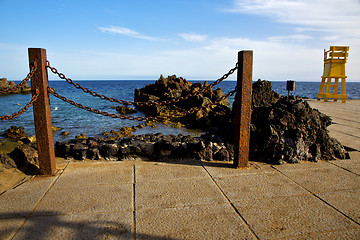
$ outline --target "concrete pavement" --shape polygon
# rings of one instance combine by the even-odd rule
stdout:
[[[0,239],[360,239],[360,159],[357,132],[353,130],[359,127],[357,118],[352,118],[359,110],[355,107],[347,116],[344,112],[352,103],[348,100],[338,111],[334,111],[333,119],[344,126],[337,129],[329,129],[332,136],[353,135],[349,145],[351,160],[308,162],[275,166],[252,161],[247,169],[232,169],[228,163],[216,162],[198,162],[164,163],[133,160],[118,162],[69,162],[58,158],[58,175],[51,177],[36,177],[13,189],[7,191],[0,196]],[[327,107],[331,104],[316,101],[309,104]]]

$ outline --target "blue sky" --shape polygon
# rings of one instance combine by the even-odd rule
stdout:
[[[0,77],[5,77],[11,80],[21,80],[28,73],[28,63],[27,48],[36,47],[47,49],[48,60],[69,78],[76,79],[157,79],[161,73],[165,76],[175,74],[190,80],[216,80],[234,66],[237,60],[237,52],[241,50],[254,50],[254,79],[312,81],[320,81],[323,68],[323,49],[333,45],[345,45],[350,47],[349,58],[346,68],[348,81],[360,81],[360,0],[188,0],[114,0],[88,1],[76,0],[48,1],[38,0],[29,1],[21,0],[0,0]],[[57,79],[50,72],[49,79]]]

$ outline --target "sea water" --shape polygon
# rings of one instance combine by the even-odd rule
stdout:
[[[88,136],[97,137],[101,136],[104,131],[117,130],[125,126],[135,126],[140,124],[141,122],[134,120],[123,120],[100,115],[78,108],[55,97],[50,94],[50,100],[52,119],[53,125],[63,129],[54,133],[54,141],[62,141],[72,138],[84,132]],[[154,81],[148,80],[135,80],[87,81],[81,80],[76,82],[89,89],[103,95],[117,99],[132,101],[134,100],[134,89],[141,88],[148,84],[154,83]],[[119,104],[95,97],[78,89],[64,81],[49,81],[50,87],[55,88],[56,92],[76,102],[92,108],[111,113],[117,113],[114,108]],[[31,99],[31,94],[17,94],[13,95],[0,96],[0,115],[9,115],[19,110]],[[17,118],[13,120],[0,121],[0,135],[12,126],[23,126],[28,135],[35,134],[32,106],[29,110]],[[202,132],[188,130],[184,128],[174,128],[160,124],[156,128],[146,127],[138,130],[135,134],[154,133],[160,132],[164,134],[183,134],[198,135]],[[315,99],[319,90],[320,82],[296,82],[296,83],[294,95]],[[360,82],[347,82],[347,94],[349,99],[360,99]],[[286,81],[272,81],[273,90],[283,95],[287,95],[286,86]],[[216,87],[221,87],[225,93],[234,90],[236,85],[236,81],[223,81]],[[137,116],[145,116],[141,111],[130,115]],[[70,135],[65,137],[61,135],[62,131],[70,132]],[[228,99],[231,104],[234,100],[234,96]],[[198,81],[191,81],[193,83]]]

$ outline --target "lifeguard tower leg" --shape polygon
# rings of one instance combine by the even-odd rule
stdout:
[[[324,92],[325,83],[325,79],[323,76],[322,79],[320,86],[319,92],[317,96],[317,100],[320,101],[322,97],[321,94],[325,93]]]
[[[342,103],[346,103],[347,96],[346,93],[346,78],[341,78],[341,87],[342,99]]]
[[[338,79],[340,78],[335,78],[334,89],[334,101],[337,101],[339,96],[338,95]]]
[[[327,102],[329,97],[331,84],[331,78],[327,78],[326,89],[324,99],[325,102]]]

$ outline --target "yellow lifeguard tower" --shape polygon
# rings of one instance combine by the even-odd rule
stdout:
[[[327,102],[329,98],[333,98],[335,102],[339,98],[341,98],[343,103],[345,103],[347,98],[346,91],[346,80],[347,76],[345,74],[345,64],[347,60],[349,48],[348,46],[331,46],[329,51],[324,50],[324,69],[321,83],[319,92],[317,95],[317,101],[324,97],[324,101]],[[341,94],[338,94],[339,86],[338,88],[339,77],[341,80]],[[334,88],[333,93],[330,93],[330,88]],[[332,83],[332,79],[334,79],[334,83]]]

